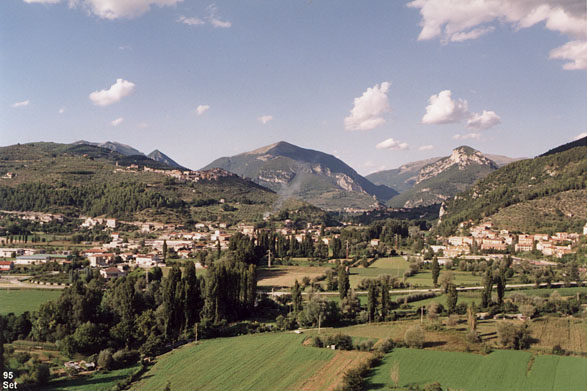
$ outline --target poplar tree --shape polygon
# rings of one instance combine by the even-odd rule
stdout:
[[[434,287],[437,287],[438,285],[438,280],[440,273],[440,267],[438,261],[438,259],[435,255],[432,262],[432,278]]]

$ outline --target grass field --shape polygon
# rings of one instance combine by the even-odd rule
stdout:
[[[314,278],[324,274],[328,267],[295,266],[275,266],[270,269],[264,268],[257,270],[258,282],[258,286],[290,287],[294,286],[296,279],[301,283],[301,282],[304,277]]]
[[[567,351],[579,354],[587,354],[587,324],[582,319],[569,318],[542,318],[536,320],[531,323],[531,329],[532,335],[537,341],[532,347],[533,349],[551,352],[554,345],[559,345]]]
[[[390,372],[394,362],[399,362],[399,386],[422,385],[437,381],[445,388],[464,391],[471,390],[531,391],[583,390],[587,381],[587,359],[575,357],[543,356],[519,351],[496,351],[486,356],[468,353],[431,351],[401,348],[386,355],[381,365],[374,370],[371,379],[370,390],[388,390],[393,384],[390,377]]]
[[[402,279],[404,272],[409,268],[409,264],[403,257],[397,256],[399,257],[381,258],[377,260],[367,268],[361,267],[354,267],[350,269],[350,273],[349,280],[352,288],[356,288],[360,281],[365,278],[375,278],[381,275],[391,275]]]
[[[42,391],[76,391],[80,390],[87,391],[109,391],[120,381],[127,377],[138,369],[139,365],[133,366],[133,367],[105,372],[99,372],[90,376],[85,376],[73,379],[65,378],[57,379],[52,381],[44,387],[38,389]]]
[[[56,299],[61,295],[61,291],[57,290],[0,290],[0,315],[5,315],[9,313],[13,313],[19,315],[27,311],[31,312],[37,310],[42,303]]]
[[[132,389],[143,391],[161,391],[169,380],[172,391],[243,390],[325,390],[335,386],[340,376],[334,375],[365,355],[358,352],[338,352],[330,350],[302,346],[305,335],[289,334],[258,334],[222,339],[204,340],[197,345],[191,344],[166,354],[158,358],[157,362]],[[331,382],[326,388],[323,380],[331,377]]]

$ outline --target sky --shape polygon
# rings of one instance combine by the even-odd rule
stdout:
[[[585,0],[412,0],[408,1],[284,0],[193,1],[189,0],[1,0],[0,5],[0,145],[44,141],[68,143],[80,140],[122,142],[147,153],[157,148],[183,165],[197,170],[217,158],[244,152],[283,140],[337,156],[361,174],[397,167],[407,162],[446,155],[456,146],[469,145],[483,152],[518,157],[531,157],[587,134],[587,28]]]

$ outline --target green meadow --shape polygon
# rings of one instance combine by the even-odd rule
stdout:
[[[62,291],[60,290],[51,290],[47,289],[43,290],[23,289],[11,289],[9,290],[0,290],[0,315],[5,315],[11,313],[19,315],[27,311],[32,312],[38,310],[41,304],[51,300],[55,300],[61,295]]]
[[[438,381],[443,388],[463,390],[488,391],[496,390],[507,391],[535,391],[582,390],[587,382],[587,359],[578,357],[535,355],[524,351],[499,350],[485,356],[469,353],[434,351],[400,348],[385,356],[381,365],[374,370],[370,380],[369,390],[388,390],[393,384],[391,378],[391,369],[395,362],[399,363],[399,387],[419,386]]]

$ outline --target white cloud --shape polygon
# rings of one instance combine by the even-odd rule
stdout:
[[[207,19],[212,26],[216,28],[230,28],[232,24],[230,21],[224,21],[218,18],[218,10],[215,4],[212,4],[207,7],[208,13]]]
[[[423,145],[418,148],[419,151],[424,151],[431,150],[435,148],[433,145]]]
[[[426,112],[421,121],[424,124],[447,124],[460,122],[462,120],[468,115],[468,101],[460,99],[456,100],[452,99],[450,90],[444,90],[436,95],[432,95],[429,99],[429,104],[426,108]]]
[[[273,120],[273,116],[269,115],[263,115],[259,117],[258,116],[258,121],[262,123],[264,125]]]
[[[421,17],[419,40],[426,40],[438,38],[444,43],[452,41],[463,41],[469,39],[475,39],[494,30],[496,25],[500,23],[508,23],[518,30],[531,27],[542,22],[546,29],[564,34],[578,40],[575,44],[568,43],[550,53],[550,58],[563,59],[571,61],[563,66],[564,69],[587,69],[585,61],[585,51],[579,42],[584,43],[587,36],[587,26],[586,9],[584,1],[578,0],[515,0],[415,0],[408,3],[408,7],[419,9]]]
[[[488,129],[500,123],[502,119],[493,111],[482,110],[484,111],[480,114],[476,113],[472,113],[471,117],[468,120],[466,125],[467,129],[479,131]]]
[[[135,84],[120,78],[118,78],[115,83],[107,91],[106,89],[98,91],[93,92],[89,95],[89,99],[96,105],[101,106],[106,106],[118,102],[123,98],[133,93],[135,88]]]
[[[207,22],[199,18],[195,17],[186,17],[182,15],[177,20],[177,21],[191,26],[203,25]]]
[[[168,6],[173,6],[183,1],[184,0],[69,0],[69,6],[73,8],[81,6],[100,18],[112,20],[122,18],[132,19],[141,16],[150,10],[153,5],[161,7]]]
[[[192,26],[197,26],[204,25],[208,23],[215,28],[229,28],[233,25],[230,21],[222,20],[218,15],[218,7],[214,4],[212,4],[207,7],[207,16],[203,19],[196,17],[190,17],[180,16],[176,21]]]
[[[571,140],[575,141],[581,139],[585,137],[587,137],[587,132],[583,132],[576,136]]]
[[[407,143],[403,143],[393,139],[394,138],[389,138],[377,144],[376,147],[378,149],[384,149],[401,150],[405,150],[409,148],[409,147]]]
[[[26,3],[30,4],[34,3],[49,4],[55,4],[60,2],[60,0],[22,0]]]
[[[203,114],[210,109],[210,106],[208,105],[198,105],[196,109],[197,115],[199,116]]]
[[[121,124],[124,120],[124,118],[120,117],[116,119],[112,121],[111,120],[111,125],[113,126],[117,126]]]
[[[476,39],[490,32],[494,31],[495,28],[492,26],[488,26],[490,27],[478,28],[465,32],[459,32],[454,34],[449,38],[453,42],[460,42],[473,39]]]
[[[58,111],[59,114],[63,114],[65,111],[66,110],[65,107],[61,107]]]
[[[587,70],[587,40],[585,41],[575,40],[577,41],[571,41],[562,46],[552,50],[549,55],[549,59],[556,59],[567,60],[570,61],[562,65],[564,70]]]
[[[391,110],[388,101],[387,93],[391,84],[390,82],[384,82],[369,88],[359,97],[354,99],[354,107],[350,110],[350,114],[344,120],[345,130],[371,130],[385,123],[386,122],[382,115]]]
[[[471,132],[473,133],[461,134],[454,134],[452,138],[456,140],[461,140],[474,139],[478,140],[481,138],[481,134],[479,133],[475,133]]]
[[[142,122],[138,124],[137,127],[141,129],[145,129],[149,127],[150,126],[149,124],[145,122]]]
[[[24,100],[26,101],[16,102],[10,106],[13,108],[24,107],[25,107],[29,105],[30,104],[30,100]]]

